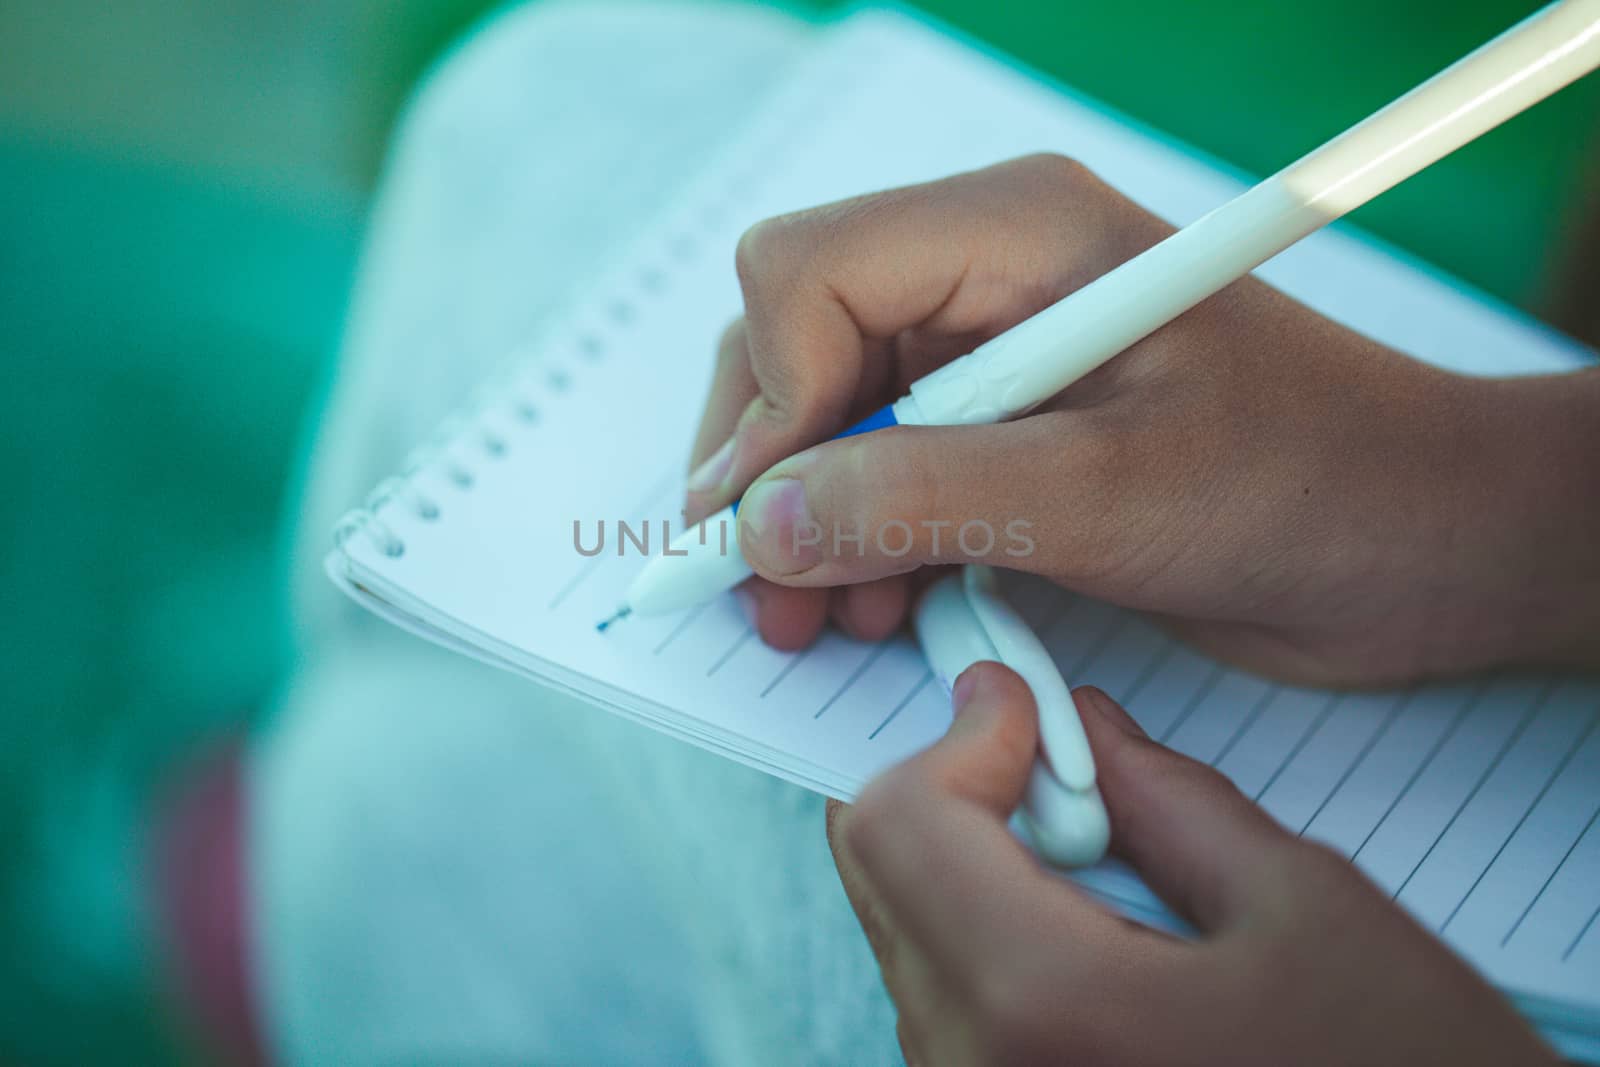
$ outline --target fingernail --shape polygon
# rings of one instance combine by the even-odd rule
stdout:
[[[695,493],[711,492],[721,486],[730,471],[734,452],[735,438],[731,435],[720,448],[698,466],[690,475],[687,484],[688,491]]]
[[[1102,691],[1092,686],[1084,686],[1075,691],[1073,695],[1075,700],[1080,706],[1087,705],[1099,716],[1124,733],[1134,737],[1147,738],[1148,734],[1128,712]]]
[[[959,716],[971,701],[978,687],[979,671],[974,667],[969,667],[958,676],[952,688],[952,697],[954,714]]]
[[[733,588],[733,594],[749,625],[753,628],[757,626],[758,618],[758,600],[754,593],[744,585]]]
[[[740,501],[738,513],[740,548],[749,562],[763,573],[781,576],[797,574],[811,568],[821,561],[821,527],[811,518],[803,481],[793,478],[770,478],[757,483]]]

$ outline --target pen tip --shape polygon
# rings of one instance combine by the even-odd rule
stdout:
[[[632,610],[628,605],[623,605],[610,617],[600,622],[596,626],[596,630],[601,633],[605,632],[614,624],[626,618],[631,614]]]

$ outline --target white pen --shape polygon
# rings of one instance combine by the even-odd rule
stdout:
[[[988,660],[999,661],[1020,674],[1034,696],[1038,717],[1040,754],[1030,773],[1021,808],[1026,833],[1037,852],[1050,862],[1069,867],[1090,865],[1103,857],[1110,838],[1109,815],[1097,788],[1094,760],[1067,683],[1041,641],[998,593],[993,570],[983,565],[968,565],[932,584],[919,599],[914,615],[916,634],[930,669],[948,694],[957,676],[975,663]]]
[[[889,426],[981,424],[1012,419],[1041,404],[1125,349],[1289,246],[1600,65],[1600,0],[1563,0],[1542,9],[1334,139],[1093,282],[913,384],[908,394],[839,437]],[[631,585],[625,604],[600,630],[630,613],[660,614],[691,606],[732,587],[753,573],[739,552],[721,550],[722,539],[691,529],[673,541],[670,553],[654,558]],[[734,524],[736,504],[705,522]]]

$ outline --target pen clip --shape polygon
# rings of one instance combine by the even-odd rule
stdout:
[[[1089,744],[1066,680],[1036,634],[999,594],[995,574],[988,566],[972,564],[963,568],[963,588],[967,602],[1001,661],[1021,676],[1032,691],[1038,711],[1041,750],[1049,770],[1066,786],[1079,792],[1094,789],[1095,771]]]
[[[986,645],[993,657],[1019,673],[1033,694],[1038,712],[1040,752],[1026,784],[1021,813],[1021,827],[1043,858],[1067,866],[1084,866],[1102,858],[1110,833],[1108,814],[1097,789],[1092,754],[1065,679],[1036,634],[1000,595],[994,571],[979,564],[964,567],[958,593],[970,622],[976,626],[975,644]],[[948,578],[951,593],[955,593],[955,581]]]

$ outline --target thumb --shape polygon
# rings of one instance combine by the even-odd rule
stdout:
[[[1108,479],[1089,429],[1077,413],[1057,410],[1009,423],[979,426],[895,427],[824,443],[781,462],[755,481],[738,506],[740,550],[759,574],[783,585],[821,587],[860,583],[910,571],[924,565],[986,562],[1007,568],[1057,576],[1073,573],[1073,560],[1086,557],[1089,535],[1113,522],[1111,495],[1095,490]]]
[[[1037,751],[1037,711],[1033,696],[1025,681],[1011,669],[991,661],[980,661],[961,673],[952,687],[953,720],[944,737],[905,765],[909,776],[920,776],[954,798],[985,810],[1004,822],[1020,804]]]
[[[1097,688],[1083,687],[1073,693],[1095,758],[1098,783],[1110,815],[1112,850],[1128,861],[1158,895],[1206,933],[1216,932],[1287,891],[1283,881],[1301,845],[1218,771],[1150,740],[1128,713]]]
[[[1036,713],[1032,695],[1021,678],[998,663],[984,662],[969,668],[957,682],[953,695],[957,711],[949,732],[931,747],[872,781],[855,804],[839,813],[832,839],[842,875],[876,906],[880,919],[954,974],[976,974],[982,962],[1037,934],[1038,923],[1048,929],[1051,916],[1067,918],[1080,933],[1116,921],[1080,896],[1063,892],[1055,876],[1044,872],[1007,828],[1007,819],[1021,800],[1037,751]]]

